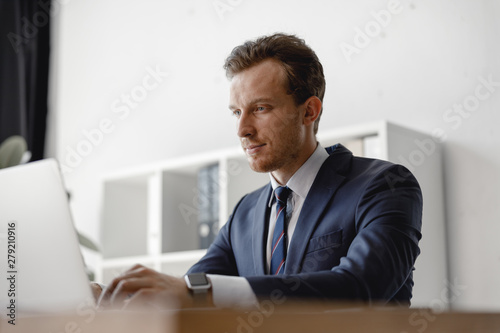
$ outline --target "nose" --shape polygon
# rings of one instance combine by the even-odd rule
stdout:
[[[256,130],[252,118],[251,113],[246,112],[242,111],[241,115],[238,120],[237,125],[237,134],[240,138],[252,136],[254,135]]]

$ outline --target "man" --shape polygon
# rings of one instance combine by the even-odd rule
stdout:
[[[325,84],[322,66],[314,52],[298,37],[276,33],[236,47],[227,59],[224,67],[231,82],[229,107],[237,121],[237,132],[252,170],[270,173],[270,183],[242,198],[204,257],[188,271],[186,280],[165,275],[137,265],[114,280],[103,294],[101,304],[141,304],[166,300],[168,295],[174,294],[185,304],[190,305],[201,298],[203,304],[220,306],[251,305],[259,298],[286,297],[407,303],[411,300],[413,265],[419,253],[418,241],[421,237],[422,196],[417,181],[408,170],[388,162],[357,157],[340,144],[324,149],[318,143],[315,138],[321,113]]]

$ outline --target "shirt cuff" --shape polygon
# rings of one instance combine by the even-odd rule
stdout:
[[[207,274],[207,276],[210,280],[212,285],[212,292],[213,302],[216,307],[228,308],[229,307],[240,307],[245,308],[256,306],[258,306],[257,298],[252,289],[249,283],[245,278],[241,277]]]

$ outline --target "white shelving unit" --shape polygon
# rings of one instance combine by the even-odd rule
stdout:
[[[243,195],[267,183],[270,176],[253,172],[249,167],[241,148],[221,150],[156,163],[114,173],[103,178],[103,194],[101,230],[102,259],[96,273],[96,279],[105,283],[137,262],[165,273],[180,276],[205,253],[206,249],[199,249],[198,238],[197,206],[200,199],[197,192],[197,175],[200,168],[215,163],[219,163],[219,227],[225,223],[235,205]],[[423,235],[420,245],[422,252],[416,263],[414,295],[412,302],[414,306],[432,306],[432,301],[442,298],[447,272],[446,242],[442,177],[441,153],[439,145],[430,136],[383,121],[322,132],[318,135],[319,142],[325,147],[340,142],[352,150],[355,155],[378,158],[405,165],[415,174],[422,188],[424,200]]]

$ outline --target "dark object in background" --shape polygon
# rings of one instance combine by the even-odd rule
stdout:
[[[198,231],[200,243],[200,248],[204,249],[210,246],[218,232],[219,216],[219,164],[214,164],[201,168],[198,173],[199,208],[198,220]]]
[[[0,142],[14,135],[19,135],[25,138],[28,146],[28,150],[32,152],[32,160],[38,160],[44,157],[47,105],[50,41],[50,26],[51,16],[57,13],[51,13],[51,0],[36,1],[28,0],[16,0],[14,1],[0,1],[0,60]]]

